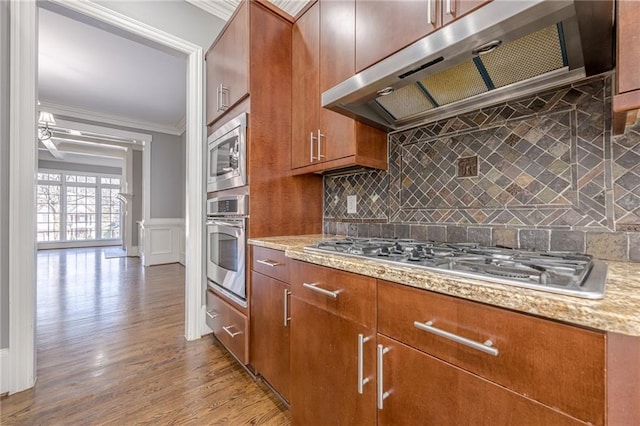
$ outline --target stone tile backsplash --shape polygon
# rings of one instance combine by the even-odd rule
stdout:
[[[360,171],[324,177],[324,232],[367,237],[396,237],[461,242],[470,241],[488,245],[585,252],[604,259],[640,261],[640,121],[620,137],[611,137],[611,77],[607,75],[429,124],[389,135],[389,171]],[[459,160],[477,156],[477,177],[459,177]],[[347,213],[347,195],[357,195],[357,214]]]

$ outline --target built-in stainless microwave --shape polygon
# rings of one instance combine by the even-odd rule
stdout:
[[[231,120],[211,134],[208,139],[207,166],[207,192],[213,192],[231,188],[241,187],[247,184],[246,169],[246,140],[247,114],[244,113]]]

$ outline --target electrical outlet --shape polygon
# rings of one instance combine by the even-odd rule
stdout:
[[[350,214],[355,214],[357,211],[357,196],[355,195],[349,195],[351,196],[347,196],[347,213]]]

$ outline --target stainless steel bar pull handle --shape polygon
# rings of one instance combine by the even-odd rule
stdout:
[[[320,287],[318,287],[317,283],[303,283],[303,287],[304,287],[327,296],[337,299],[339,292],[339,290],[333,291],[327,290]]]
[[[414,321],[414,326],[419,329],[439,336],[453,341],[491,355],[498,356],[499,352],[497,348],[492,347],[494,343],[490,340],[487,340],[483,343],[478,342],[440,329],[433,326],[433,322],[431,321],[424,323],[418,321]]]
[[[224,96],[226,92],[227,96],[229,93],[229,88],[225,86],[221,83],[220,86],[220,110],[224,111],[228,109],[229,105],[225,104],[225,100]]]
[[[217,112],[221,111],[220,102],[220,87],[217,87],[216,90],[216,110]]]
[[[220,316],[220,314],[214,311],[206,311],[206,315],[212,320]]]
[[[368,342],[372,337],[366,337],[362,334],[358,334],[358,380],[357,389],[359,394],[363,394],[363,386],[371,380],[368,377],[364,377],[364,343]]]
[[[235,332],[230,331],[230,329],[234,326],[232,325],[230,326],[223,326],[222,328],[229,336],[233,338],[237,335],[242,334],[242,331],[238,331],[234,333]]]
[[[390,349],[383,346],[384,345],[379,344],[377,346],[377,405],[378,409],[382,410],[384,405],[384,401],[390,394],[390,392],[384,392],[383,371],[383,360],[384,354],[388,353]]]
[[[427,22],[432,25],[434,24],[433,19],[433,13],[432,9],[433,5],[433,0],[427,0]]]
[[[280,263],[275,261],[267,260],[260,260],[260,259],[256,261],[256,262],[266,266],[273,267],[279,266],[283,264]]]
[[[445,0],[445,13],[449,15],[450,15],[453,13],[452,4],[452,0]]]
[[[283,317],[283,323],[284,327],[288,327],[288,321],[292,320],[290,319],[288,311],[289,311],[288,304],[288,298],[291,293],[290,291],[285,289],[284,291],[283,298],[284,302],[283,303],[284,316]]]
[[[318,139],[314,136],[314,132],[310,132],[310,162],[314,162],[313,161],[318,159],[318,158],[314,156],[314,139]]]
[[[325,137],[325,135],[321,133],[320,129],[318,129],[317,131],[318,153],[317,151],[318,156],[318,160],[319,160],[325,157],[325,156],[321,154],[321,142],[323,137]]]

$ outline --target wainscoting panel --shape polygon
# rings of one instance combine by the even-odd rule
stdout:
[[[180,262],[184,262],[184,240],[185,236],[184,223],[184,219],[152,219],[139,222],[139,246],[140,256],[144,266]]]

